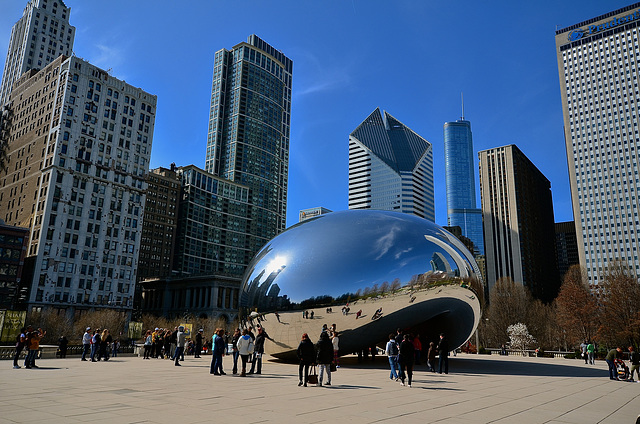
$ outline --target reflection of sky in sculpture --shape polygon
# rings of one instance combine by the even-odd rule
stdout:
[[[325,214],[293,226],[269,242],[253,260],[245,275],[245,281],[252,285],[249,291],[260,296],[271,295],[286,295],[293,302],[297,303],[314,296],[329,295],[335,297],[386,282],[391,283],[398,278],[403,286],[409,282],[412,276],[435,272],[452,276],[474,275],[475,262],[469,261],[469,254],[459,245],[451,240],[452,236],[436,224],[415,216],[391,212],[367,210],[352,210]],[[244,284],[245,295],[248,287]]]

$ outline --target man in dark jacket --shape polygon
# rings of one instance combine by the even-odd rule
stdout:
[[[640,382],[640,354],[634,350],[633,346],[628,347],[630,364],[631,364],[630,371],[629,381],[634,381],[634,372],[638,374],[638,379]]]
[[[415,353],[413,343],[408,334],[405,334],[402,342],[399,349],[399,355],[400,373],[401,385],[404,386],[405,384],[405,376],[408,377],[408,387],[411,387],[412,381],[413,370]]]
[[[265,339],[271,339],[261,325],[258,329],[258,333],[255,338],[254,345],[254,360],[249,374],[253,374],[255,369],[256,374],[261,374],[262,360],[262,356],[264,353],[264,347]],[[257,364],[257,371],[256,368],[256,362]]]
[[[443,368],[444,364],[444,373],[448,375],[448,357],[449,349],[448,342],[442,332],[440,335],[440,340],[437,348],[439,356],[439,373],[442,374]]]
[[[200,355],[202,351],[203,341],[203,329],[200,329],[195,338],[196,342],[195,347],[194,358],[198,358],[202,357]]]
[[[298,347],[297,352],[297,356],[300,360],[299,371],[299,381],[298,386],[302,386],[307,387],[309,366],[315,363],[316,355],[315,349],[313,344],[308,337],[307,333],[302,334],[302,339]],[[304,381],[303,378],[303,367],[304,369]]]
[[[605,359],[608,365],[609,369],[609,376],[611,380],[618,380],[617,374],[614,362],[615,359],[622,355],[622,348],[618,347],[615,349],[611,349],[608,353]]]
[[[331,386],[331,369],[330,365],[333,360],[333,345],[327,332],[322,332],[319,340],[316,346],[317,356],[317,363],[319,367],[319,380],[317,385],[320,387],[323,383],[323,378],[324,372],[326,369],[327,377],[327,386]]]

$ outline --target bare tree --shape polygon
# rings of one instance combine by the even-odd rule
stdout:
[[[587,279],[586,272],[578,265],[572,265],[565,275],[564,280],[556,300],[556,308],[558,324],[566,335],[567,341],[572,347],[578,345],[585,340],[593,340],[596,334],[599,320],[599,310],[596,299],[590,291],[587,285]]]
[[[601,324],[598,330],[598,338],[611,346],[618,345],[632,345],[637,346],[640,341],[640,310],[638,306],[640,302],[640,284],[632,269],[625,262],[617,262],[608,267],[605,273],[601,300]]]
[[[504,277],[497,280],[490,292],[490,304],[487,310],[487,320],[485,330],[488,345],[498,346],[509,341],[506,330],[511,325],[520,322],[526,322],[527,315],[527,311],[530,301],[530,296],[524,285],[515,283],[511,278]]]

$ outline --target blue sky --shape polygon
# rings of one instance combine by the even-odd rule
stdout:
[[[294,61],[287,226],[297,223],[299,210],[320,205],[333,210],[347,210],[348,134],[377,107],[383,108],[433,144],[436,215],[436,223],[446,226],[446,201],[444,175],[443,122],[460,119],[460,92],[464,92],[466,120],[471,120],[475,151],[515,143],[551,181],[556,222],[573,220],[570,197],[555,46],[555,30],[631,4],[616,0],[553,1],[521,2],[517,1],[353,0],[304,1],[250,0],[183,2],[160,0],[117,0],[103,1],[65,0],[71,8],[70,21],[76,28],[74,54],[159,97],[150,167],[193,164],[204,167],[213,58],[215,51],[235,46],[254,32]],[[0,0],[0,58],[5,58],[12,25],[20,18],[27,0]]]

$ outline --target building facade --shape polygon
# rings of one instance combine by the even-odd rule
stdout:
[[[562,279],[570,267],[573,265],[579,264],[579,252],[576,234],[576,229],[574,221],[555,223],[556,243],[556,248],[558,268],[559,274]]]
[[[482,211],[477,207],[476,198],[474,156],[471,127],[471,123],[463,118],[454,122],[448,122],[444,124],[445,170],[447,209],[448,225],[461,227],[462,234],[473,242],[474,247],[471,251],[475,255],[484,254],[484,245],[482,227]]]
[[[0,219],[0,310],[7,310],[18,309],[20,303],[24,303],[26,294],[22,289],[21,282],[25,256],[26,256],[29,228],[11,226],[5,225]]]
[[[514,144],[479,152],[480,166],[480,181],[485,247],[487,282],[490,290],[499,278],[508,277],[528,288],[533,296],[544,301],[550,301],[556,297],[561,282],[557,270],[555,247],[555,235],[552,198],[549,181]]]
[[[255,35],[250,35],[247,41],[234,46],[231,51],[223,49],[215,53],[205,170],[214,175],[248,187],[250,208],[249,232],[252,236],[248,247],[254,254],[269,240],[285,229],[286,221],[292,77],[292,61],[283,54]]]
[[[0,107],[8,101],[14,82],[30,69],[41,69],[50,63],[60,55],[71,56],[73,49],[75,30],[69,23],[70,8],[66,6],[62,0],[29,0],[22,17],[13,25],[0,88]]]
[[[63,309],[98,307],[131,309],[135,283],[149,161],[155,119],[156,97],[111,76],[107,72],[76,57],[60,56],[41,71],[30,70],[16,82],[8,103],[10,115],[6,169],[0,171],[0,216],[7,224],[27,227],[30,231],[27,255],[35,260],[28,304],[34,308],[53,306]]]
[[[147,180],[148,186],[145,203],[137,277],[138,281],[152,277],[167,277],[171,275],[173,268],[173,260],[177,226],[178,204],[180,193],[180,179],[173,164],[170,169],[160,167],[150,171]]]
[[[385,111],[384,116],[378,107],[349,135],[349,178],[348,199],[349,209],[376,209],[413,214],[435,222],[433,167],[433,156],[431,144]]]
[[[178,275],[186,276],[217,275],[240,278],[254,253],[251,248],[252,238],[249,233],[251,226],[250,222],[249,187],[215,176],[192,165],[176,168],[181,182],[181,195],[179,203],[178,224],[174,262],[174,269]]]
[[[638,86],[640,55],[640,44],[638,40],[640,19],[640,2],[631,5],[556,31],[556,44],[572,202],[580,263],[586,270],[591,288],[596,293],[608,267],[617,262],[625,262],[636,274],[640,274],[640,219],[638,215],[640,207],[640,180],[638,165],[640,161],[639,125],[640,99]]]

